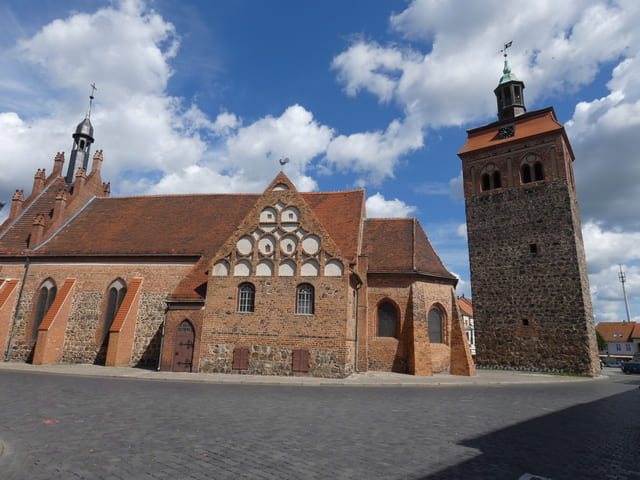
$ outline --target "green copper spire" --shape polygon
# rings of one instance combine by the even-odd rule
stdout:
[[[504,62],[503,75],[500,80],[499,85],[512,81],[518,81],[517,77],[512,73],[510,67],[506,58],[505,58]]]

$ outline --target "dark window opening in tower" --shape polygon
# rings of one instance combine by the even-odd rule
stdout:
[[[487,191],[491,189],[490,182],[490,178],[489,174],[486,174],[486,173],[482,175],[481,184],[482,182],[482,191]]]
[[[523,326],[529,326],[529,320],[525,318],[523,318],[522,321]]]
[[[85,145],[85,141],[83,140],[81,140],[79,144],[79,149],[82,150],[84,149]]]
[[[536,181],[540,181],[544,179],[543,168],[541,162],[536,162],[534,165],[534,173],[535,179]]]
[[[512,103],[511,88],[509,87],[508,86],[505,90],[505,102],[506,106],[508,106]]]
[[[497,97],[499,109],[502,109],[504,106],[504,104],[502,92],[498,92],[497,95]]]
[[[520,86],[516,85],[514,85],[514,93],[515,103],[521,104],[521,90]]]
[[[531,181],[531,170],[529,165],[528,164],[524,164],[521,169],[521,179],[523,184],[530,183]]]
[[[532,256],[536,256],[538,253],[538,251],[537,244],[530,244],[529,246],[530,252]]]
[[[501,177],[500,172],[497,171],[493,173],[493,188],[501,188]]]

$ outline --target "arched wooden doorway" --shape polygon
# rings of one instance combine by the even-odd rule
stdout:
[[[176,330],[175,342],[172,371],[177,372],[192,372],[192,367],[194,348],[195,332],[191,323],[187,320],[183,320]]]

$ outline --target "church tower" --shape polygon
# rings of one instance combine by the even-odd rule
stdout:
[[[82,168],[86,171],[88,166],[88,162],[90,157],[90,145],[94,142],[93,133],[93,128],[90,119],[92,102],[94,98],[93,93],[96,86],[92,84],[92,93],[90,96],[89,107],[85,119],[78,124],[74,133],[72,136],[74,140],[67,172],[65,180],[68,185],[74,181],[76,167]]]
[[[479,366],[522,370],[557,371],[594,376],[600,373],[592,309],[573,169],[574,155],[563,125],[558,122],[552,107],[526,112],[523,95],[524,85],[511,71],[505,55],[503,74],[495,91],[498,109],[498,121],[468,131],[467,141],[458,154],[462,161],[472,288],[476,330],[477,362]]]

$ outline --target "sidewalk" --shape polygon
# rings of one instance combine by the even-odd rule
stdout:
[[[595,378],[495,370],[478,370],[475,377],[468,377],[445,374],[439,374],[429,377],[421,377],[397,373],[381,372],[365,372],[353,374],[347,378],[339,379],[298,376],[268,376],[237,374],[160,372],[130,367],[108,367],[95,365],[79,364],[35,365],[15,362],[0,362],[0,371],[14,371],[30,373],[41,373],[98,377],[124,378],[163,381],[183,381],[228,384],[320,386],[361,386],[374,387],[379,386],[414,387],[445,386],[488,385],[544,384],[552,384],[596,381],[600,379],[607,379],[606,375]]]

